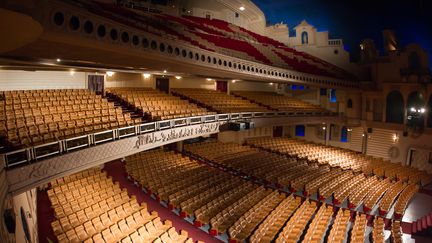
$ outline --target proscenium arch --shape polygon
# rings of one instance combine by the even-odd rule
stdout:
[[[394,123],[403,124],[404,116],[404,100],[402,94],[398,91],[394,90],[396,91],[392,91],[387,95],[386,102],[386,122]]]

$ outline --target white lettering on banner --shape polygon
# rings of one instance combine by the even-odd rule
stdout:
[[[215,133],[219,131],[219,123],[212,123],[210,124],[203,124],[192,127],[187,127],[169,130],[165,131],[155,132],[151,134],[141,135],[138,136],[134,148],[139,149],[139,147],[148,144],[152,144],[160,142],[168,142],[172,140],[189,137],[198,135],[202,135],[211,133]]]

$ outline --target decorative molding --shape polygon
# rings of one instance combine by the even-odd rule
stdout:
[[[58,156],[46,159],[36,163],[7,171],[7,179],[9,186],[9,192],[15,195],[37,186],[47,183],[53,179],[58,178],[85,169],[100,165],[107,162],[125,157],[146,150],[183,140],[218,133],[220,125],[226,122],[215,122],[168,129],[151,133],[144,135],[136,136],[107,143]]]

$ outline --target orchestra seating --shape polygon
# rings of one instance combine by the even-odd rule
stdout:
[[[172,89],[172,93],[179,96],[190,100],[219,113],[226,113],[249,112],[265,112],[269,111],[267,108],[263,107],[244,99],[237,97],[218,91],[214,90],[202,89],[187,89]]]
[[[306,200],[288,221],[279,234],[276,240],[277,243],[282,242],[298,242],[304,230],[308,224],[311,219],[317,208],[317,203]]]
[[[178,97],[172,96],[163,92],[149,88],[112,88],[107,90],[107,94],[118,98],[135,108],[139,110],[141,114],[148,115],[153,120],[162,120],[186,117],[215,114],[212,112],[208,112],[207,110]]]
[[[269,215],[258,227],[250,238],[250,242],[271,242],[276,236],[280,230],[284,226],[286,222],[301,204],[301,198],[299,197],[294,198],[292,194],[283,200]]]
[[[328,113],[326,110],[318,106],[301,100],[296,98],[290,97],[284,95],[280,95],[272,92],[254,91],[233,91],[232,94],[249,100],[255,103],[268,107],[273,110],[288,112],[298,114],[321,114]]]
[[[397,243],[402,243],[402,237],[401,226],[401,222],[399,221],[393,221],[392,223],[391,230],[392,242]]]
[[[60,90],[34,90],[2,91],[4,116],[1,120],[1,133],[13,147],[22,146],[28,147],[52,142],[63,139],[111,129],[140,123],[142,119],[132,119],[129,113],[125,112],[119,107],[115,107],[113,103],[102,97],[88,90],[80,89],[64,89]]]
[[[306,234],[303,241],[301,242],[306,242],[310,243],[317,242],[321,242],[323,239],[327,231],[328,225],[333,215],[333,208],[334,207],[323,204],[321,206],[315,215],[313,220],[312,221],[309,226]],[[331,240],[329,241],[333,242],[335,241]],[[332,239],[334,238],[329,238]]]
[[[121,189],[118,183],[114,183],[110,177],[107,177],[106,172],[101,172],[99,168],[94,168],[51,181],[51,189],[48,190],[48,196],[54,210],[56,219],[51,225],[54,233],[59,242],[144,242],[154,241],[159,238],[166,238],[180,242],[192,242],[192,240],[187,238],[187,232],[182,231],[180,236],[171,225],[170,221],[161,222],[157,212],[148,213],[145,203],[139,204],[134,196],[129,197],[126,189]]]
[[[373,227],[372,236],[373,242],[385,242],[384,227],[384,219],[380,217],[376,217],[373,224],[374,224]]]
[[[350,217],[351,211],[340,208],[338,212],[334,221],[331,227],[330,233],[328,239],[329,242],[344,242],[345,239],[347,239],[348,227],[348,223],[350,219]]]

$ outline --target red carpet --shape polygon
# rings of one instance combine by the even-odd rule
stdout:
[[[135,195],[139,203],[143,202],[143,201],[147,203],[147,207],[149,212],[153,211],[157,211],[162,221],[169,219],[168,220],[172,221],[172,225],[178,230],[182,229],[187,231],[189,236],[195,241],[203,241],[207,243],[212,242],[220,242],[219,240],[211,236],[205,232],[197,228],[191,224],[187,222],[180,217],[176,215],[170,210],[164,207],[159,203],[146,194],[132,182],[126,179],[126,173],[123,162],[118,161],[114,161],[105,164],[104,170],[107,171],[108,175],[112,177],[114,181],[118,181],[122,188],[127,188],[129,195]]]
[[[55,243],[56,239],[56,238],[52,230],[51,225],[51,221],[52,223],[55,219],[54,215],[54,211],[51,207],[51,203],[50,202],[46,191],[39,191],[38,189],[37,196],[37,212],[38,226],[38,230],[39,242],[42,243],[48,243],[47,237],[48,238]]]

